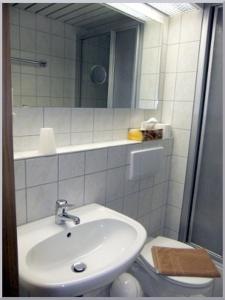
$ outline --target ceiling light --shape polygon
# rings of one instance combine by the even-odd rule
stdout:
[[[172,16],[181,13],[194,10],[197,9],[195,5],[190,3],[147,3],[147,5],[152,7],[155,8],[163,13],[168,14],[166,15]]]

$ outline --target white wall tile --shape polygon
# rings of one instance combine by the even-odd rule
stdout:
[[[176,82],[176,73],[167,73],[169,74],[165,74],[164,82],[163,99],[164,100],[170,100],[170,101],[174,99],[175,86]]]
[[[14,161],[14,168],[15,184],[15,189],[21,189],[25,188],[25,161],[23,160],[17,160],[19,161]]]
[[[51,45],[50,44],[50,34],[43,32],[37,32],[37,52],[41,54],[48,54],[46,55],[50,54]]]
[[[78,177],[65,180],[59,182],[59,199],[63,199],[67,200],[69,204],[73,204],[76,207],[82,206],[84,203],[84,176],[80,176],[82,177]]]
[[[39,136],[28,136],[16,137],[16,135],[13,139],[14,151],[17,152],[33,150],[37,150],[39,143]]]
[[[51,77],[51,88],[50,86],[51,93],[51,97],[56,98],[63,97],[63,80],[61,78],[57,78]]]
[[[158,91],[157,86],[158,88],[159,76],[158,74],[143,74],[142,76],[141,74],[140,92],[140,98],[146,100],[157,100]],[[141,104],[140,108],[144,108]]]
[[[191,127],[192,116],[193,102],[174,102],[173,117],[172,124],[173,128],[186,129],[190,129]]]
[[[122,108],[116,108],[115,110],[114,108],[113,125],[113,129],[122,129],[129,128],[130,124],[130,109]]]
[[[69,145],[70,143],[70,133],[56,133],[55,136],[56,147],[60,147]]]
[[[188,42],[193,41],[200,40],[201,29],[202,17],[202,10],[196,10],[196,11],[185,13],[182,15],[181,30],[181,36],[180,38],[181,42]]]
[[[123,213],[128,216],[132,218],[136,219],[138,214],[138,193],[134,193],[129,195],[124,198],[124,204]]]
[[[166,237],[173,239],[178,240],[178,231],[174,231],[168,228],[165,228],[164,231],[165,238]]]
[[[44,157],[29,159],[28,158],[26,162],[26,166],[27,186],[29,187],[47,183],[57,181],[58,175],[58,169],[57,156],[50,156],[48,157]]]
[[[162,208],[158,208],[158,209],[153,210],[150,215],[149,234],[150,233],[152,233],[156,231],[160,230],[161,226],[161,220]]]
[[[59,155],[59,179],[64,179],[79,176],[84,175],[84,168],[85,156],[84,152],[79,152],[81,153],[73,153],[69,154]]]
[[[11,44],[11,48],[16,49],[20,49],[20,33],[19,26],[12,25],[11,28],[10,32],[11,34],[10,40]]]
[[[64,39],[62,37],[56,36],[52,35],[54,36],[51,36],[51,54],[54,56],[60,57],[64,57]]]
[[[52,184],[41,185],[36,187],[30,188],[27,189],[27,221],[30,222],[49,216],[54,214],[57,197],[57,184],[55,183],[50,183]]]
[[[195,92],[196,74],[195,72],[188,72],[184,73],[178,73],[177,76],[176,84],[175,97],[174,96],[175,101],[193,101],[194,99]]]
[[[132,109],[130,112],[130,127],[133,128],[140,128],[141,124],[144,119],[144,110],[140,109]]]
[[[61,36],[63,37],[64,35],[64,23],[54,20],[51,20],[51,34]]]
[[[89,132],[85,132],[71,133],[71,144],[73,145],[77,144],[75,145],[82,144],[88,144],[93,142],[93,132],[91,131]]]
[[[104,170],[107,168],[107,149],[100,149],[98,150],[94,150],[88,151],[86,152],[85,171],[86,174],[91,173],[92,173]]]
[[[184,183],[185,179],[186,170],[187,158],[176,156],[172,156],[171,161],[171,168],[170,179],[180,183]]]
[[[162,184],[156,185],[153,188],[152,204],[151,209],[153,210],[157,209],[167,202],[165,200],[167,193],[167,184],[163,183]]]
[[[34,75],[28,74],[21,74],[21,91],[22,95],[27,96],[36,96],[36,91],[37,87],[36,78]]]
[[[35,29],[36,24],[35,23],[35,18],[33,14],[23,10],[21,10],[19,11],[20,15],[20,26],[32,29]]]
[[[128,134],[128,130],[124,129],[125,130],[113,130],[113,140],[123,140],[127,139]]]
[[[21,225],[26,223],[26,193],[25,189],[17,191],[16,192],[15,196],[16,202],[16,220],[17,226]]]
[[[173,206],[167,205],[166,211],[166,215],[165,226],[170,229],[177,232],[179,231],[179,227],[180,221],[181,210],[178,208]]]
[[[172,17],[169,18],[169,24],[168,37],[168,41],[167,39],[168,44],[175,44],[179,43],[180,35],[181,21],[181,17],[179,14],[178,16]]]
[[[40,128],[43,127],[43,109],[41,108],[15,108],[14,106],[13,111],[15,114],[13,117],[13,135],[16,136],[37,135],[39,135],[40,131]]]
[[[127,150],[126,146],[118,146],[114,147],[110,147],[108,150],[108,165],[107,163],[108,168],[114,168],[125,165],[126,163],[126,158]]]
[[[167,168],[167,157],[165,154],[162,160],[161,163],[161,164],[156,173],[154,177],[154,184],[158,184],[163,182],[167,180],[169,178],[167,177],[168,173],[166,172]],[[163,152],[165,153],[165,151]]]
[[[50,21],[51,21],[50,19],[43,16],[37,14],[36,17],[36,26],[38,31],[46,32],[49,33],[50,31]]]
[[[24,28],[21,27],[20,30],[21,44],[21,49],[25,51],[28,51],[35,52],[36,47],[35,32],[35,31],[30,29]]]
[[[105,204],[106,192],[106,172],[101,172],[92,174],[88,175],[85,175],[85,193],[84,200],[85,204],[92,203],[94,203]]]
[[[145,23],[144,31],[143,44],[143,48],[155,47],[161,45],[163,29],[160,23],[152,20]]]
[[[43,76],[37,76],[37,96],[44,97],[49,97],[50,95],[50,81],[49,77]]]
[[[75,52],[75,44],[73,40],[65,39],[65,58],[71,59],[75,60],[76,57]]]
[[[142,225],[146,230],[147,231],[149,227],[150,219],[150,214],[147,214],[143,216],[138,218],[137,221],[142,224]]]
[[[188,130],[177,129],[173,129],[173,135],[174,139],[173,152],[174,155],[185,156],[189,155],[188,154],[188,150],[190,135],[190,131]]]
[[[112,130],[109,130],[105,131],[94,131],[93,134],[93,141],[94,143],[107,141],[111,141],[113,138],[113,132]]]
[[[88,131],[92,131],[93,130],[94,114],[94,110],[91,108],[73,108],[72,111],[72,132]]]
[[[161,48],[159,47],[154,47],[156,48],[151,48],[143,49],[143,51],[142,58],[143,56],[142,63],[142,68],[141,70],[142,74],[150,74],[159,73],[160,64],[160,60]]]
[[[106,196],[106,200],[107,202],[115,200],[119,198],[123,197],[124,193],[124,189],[125,173],[125,167],[122,167],[118,168],[107,170],[107,181]]]
[[[173,181],[169,181],[168,196],[168,204],[174,206],[175,206],[181,209],[182,205],[183,198],[184,184],[175,182]]]
[[[121,199],[113,200],[115,201],[106,202],[106,207],[108,207],[108,208],[112,209],[121,213],[123,212],[123,198],[119,198]]]
[[[194,72],[197,70],[198,54],[199,46],[199,42],[197,41],[195,42],[191,42],[180,44],[179,52],[178,63],[177,71],[180,72]]]
[[[50,72],[51,76],[56,77],[62,78],[61,79],[61,81],[63,76],[64,78],[64,59],[57,57],[51,57],[51,68]]]
[[[173,45],[168,45],[167,50],[166,68],[166,72],[176,72],[178,56],[179,45],[177,44]]]
[[[154,184],[154,177],[152,176],[150,177],[149,176],[142,178],[140,181],[140,190],[148,188],[153,186]]]
[[[112,130],[113,114],[113,109],[94,109],[94,130]]]
[[[74,39],[75,35],[75,27],[71,25],[67,24],[64,24],[65,28],[65,37],[69,38],[70,39]]]
[[[71,111],[69,108],[45,108],[44,111],[44,126],[47,127],[53,128],[55,133],[65,133],[70,131],[70,127]]]
[[[20,11],[19,9],[13,8],[11,6],[10,11],[10,23],[15,25],[19,25],[19,20],[20,16],[19,15]]]
[[[162,124],[163,123],[171,124],[172,122],[173,112],[174,102],[172,101],[165,101],[163,104],[162,117],[161,122],[162,120]]]
[[[152,204],[153,196],[153,188],[150,188],[143,190],[139,192],[139,196],[138,211],[138,216],[140,217],[146,214],[150,213]]]

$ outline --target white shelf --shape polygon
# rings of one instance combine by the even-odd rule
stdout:
[[[33,151],[17,152],[14,153],[14,158],[15,160],[31,158],[38,157],[47,156],[51,156],[53,155],[66,153],[77,152],[92,150],[103,148],[118,146],[125,145],[141,143],[142,142],[130,140],[119,140],[117,141],[111,141],[98,143],[94,143],[78,145],[70,145],[62,147],[57,148],[56,153],[57,154],[46,155],[40,154],[37,150]]]

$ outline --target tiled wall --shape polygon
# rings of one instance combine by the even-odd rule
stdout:
[[[174,138],[174,145],[172,154],[167,206],[166,215],[165,234],[177,238],[179,228],[185,178],[188,150],[192,117],[192,113],[195,89],[199,47],[200,39],[202,16],[202,11],[194,11],[177,16],[170,19],[169,25],[167,47],[167,54],[165,74],[163,99],[162,122],[171,124]]]
[[[139,107],[145,109],[155,109],[160,104],[158,103],[161,99],[161,87],[160,83],[161,73],[164,67],[164,59],[165,53],[164,48],[164,44],[167,38],[167,24],[162,24],[158,22],[152,20],[145,23],[144,27],[143,42],[142,62],[141,73],[140,94],[140,98]]]
[[[45,17],[20,10],[15,8],[11,8],[11,55],[12,57],[36,60],[43,60],[47,61],[47,67],[43,68],[32,65],[20,64],[12,62],[12,69],[13,106],[27,105],[32,106],[74,106],[74,101],[75,95],[74,91],[75,83],[75,60],[76,56],[75,49],[75,30],[73,26],[56,21]]]
[[[14,147],[14,151],[18,152],[21,151],[37,150],[39,141],[40,127],[50,127],[54,128],[56,139],[56,143],[58,147],[73,144],[85,144],[95,142],[101,142],[105,141],[127,139],[128,128],[140,128],[141,122],[149,118],[149,111],[134,109],[109,109],[75,108],[13,108],[13,125]]]
[[[164,217],[167,194],[168,181],[172,146],[172,139],[165,140],[146,142],[138,144],[119,146],[87,151],[20,160],[15,161],[16,206],[17,212],[17,223],[18,225],[33,221],[47,216],[54,215],[55,203],[57,199],[65,199],[77,207],[86,204],[95,202],[112,208],[140,221],[146,228],[151,236],[162,232],[164,225]],[[141,180],[128,181],[129,159],[129,155],[130,151],[143,148],[151,147],[157,145],[163,145],[165,149],[163,165],[158,174],[154,177],[147,177]]]

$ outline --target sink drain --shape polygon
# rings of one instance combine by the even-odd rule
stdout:
[[[86,264],[82,262],[77,262],[79,263],[74,263],[71,268],[72,268],[73,273],[74,272],[79,272],[77,273],[85,271],[86,267],[87,268]]]

